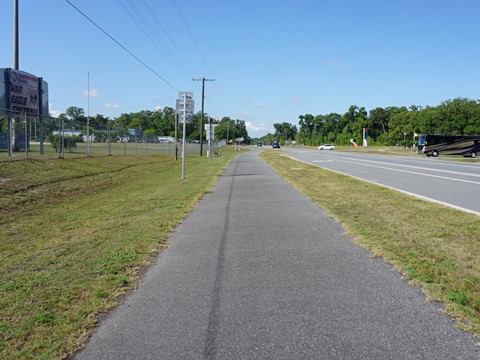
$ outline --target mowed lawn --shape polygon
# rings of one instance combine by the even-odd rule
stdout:
[[[216,178],[229,160],[238,153],[227,149],[209,165],[206,156],[191,155],[186,157],[185,166],[186,179],[181,179],[181,159],[175,161],[172,156],[85,157],[75,159],[31,160],[0,162],[0,359],[60,359],[82,346],[98,320],[98,315],[117,305],[122,295],[136,286],[140,272],[165,245],[165,241],[173,230],[192,209],[201,197],[210,190]]]
[[[166,244],[169,235],[214,183],[223,168],[237,153],[228,148],[209,165],[206,157],[190,156],[186,158],[186,180],[181,180],[181,160],[174,161],[171,156],[124,156],[0,162],[0,359],[60,359],[82,347],[98,320],[98,315],[121,303],[122,296],[137,285],[140,273]],[[428,299],[446,302],[446,311],[455,316],[460,327],[480,336],[480,218],[412,198],[399,193],[288,159],[276,151],[263,151],[262,156],[282,176],[335,217],[358,242],[393,264],[416,284],[424,286]]]

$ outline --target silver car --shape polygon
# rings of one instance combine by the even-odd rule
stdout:
[[[325,145],[321,145],[317,148],[320,150],[335,150],[335,146],[332,144],[323,144]]]

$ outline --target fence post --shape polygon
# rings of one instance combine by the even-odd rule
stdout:
[[[25,145],[24,143],[25,149],[26,159],[28,159],[28,127],[26,113],[24,113],[25,131],[25,137],[24,135],[25,141]]]
[[[108,149],[108,156],[111,156],[111,149],[110,132],[110,127],[107,127],[107,133]]]

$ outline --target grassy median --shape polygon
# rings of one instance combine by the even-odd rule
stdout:
[[[282,156],[279,152],[264,151],[261,157],[283,177],[340,222],[357,243],[371,250],[375,255],[380,256],[400,270],[406,277],[424,288],[428,300],[445,302],[445,311],[456,318],[459,327],[480,337],[480,217],[407,196],[399,192],[329,171]]]
[[[186,180],[181,180],[181,160],[174,161],[171,156],[92,157],[64,160],[48,160],[10,161],[0,163],[0,359],[59,359],[81,347],[98,320],[98,315],[117,305],[122,295],[136,286],[140,271],[164,245],[169,235],[208,190],[229,160],[238,153],[227,149],[209,165],[206,157],[190,156],[186,158]]]

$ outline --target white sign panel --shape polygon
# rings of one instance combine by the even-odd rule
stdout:
[[[179,92],[178,94],[178,98],[181,99],[185,98],[184,97],[185,94],[186,96],[186,98],[189,99],[193,99],[193,92]]]
[[[205,124],[206,136],[206,140],[210,140],[210,139],[214,140],[215,134],[214,136],[215,131],[215,127],[219,125],[217,124]],[[209,130],[210,127],[210,132]]]
[[[192,118],[194,111],[194,107],[193,92],[179,92],[179,97],[176,101],[176,111],[179,116],[179,120],[182,124],[183,122],[190,123],[192,122]]]
[[[39,116],[39,98],[38,77],[27,73],[15,70],[10,70],[10,108],[13,114],[24,114],[28,116]]]
[[[176,102],[176,111],[179,117],[179,121],[182,123],[186,120],[187,123],[191,123],[193,114],[194,112],[194,100],[191,100],[187,99],[186,104],[185,106],[184,104],[184,100],[182,99],[177,99]],[[185,109],[185,113],[184,115],[184,111]]]

